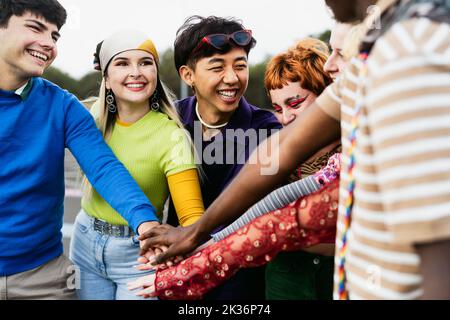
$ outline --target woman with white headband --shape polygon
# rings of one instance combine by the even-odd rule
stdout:
[[[184,132],[176,111],[172,103],[172,97],[159,78],[158,69],[159,57],[153,42],[146,35],[136,31],[122,31],[111,36],[97,46],[96,59],[96,67],[103,75],[99,98],[91,109],[99,129],[116,156],[125,166],[152,203],[161,217],[164,205],[170,193],[175,205],[180,225],[186,226],[195,222],[204,211],[197,169],[194,159],[192,143]],[[103,200],[87,181],[87,186],[82,202],[82,209],[76,219],[70,254],[72,260],[80,269],[80,286],[78,292],[80,299],[118,300],[139,298],[127,290],[126,283],[144,274],[133,267],[139,257],[140,243],[126,220]]]

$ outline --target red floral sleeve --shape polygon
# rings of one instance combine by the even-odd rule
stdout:
[[[313,195],[302,198],[280,210],[276,210],[258,218],[225,239],[213,244],[175,266],[164,270],[159,270],[156,275],[155,286],[157,295],[162,299],[199,299],[208,291],[231,277],[241,268],[254,267],[265,264],[270,261],[281,251],[297,250],[320,243],[328,242],[333,243],[335,238],[338,203],[338,192],[339,178]]]

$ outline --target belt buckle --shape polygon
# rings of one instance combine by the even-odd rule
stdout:
[[[94,222],[94,229],[102,234],[106,235],[110,235],[116,237],[121,237],[134,236],[134,232],[127,226],[118,226],[112,225],[109,223],[105,221],[97,219],[95,219]]]
[[[107,235],[111,234],[111,225],[110,225],[104,221],[97,219],[95,219],[94,222],[94,230],[97,231],[102,234]]]
[[[115,237],[121,237],[122,235],[121,228],[118,226],[114,226],[110,225],[111,229],[111,233],[110,234]]]
[[[100,220],[96,219],[94,219],[94,230],[99,232],[102,233],[103,233],[102,225]]]

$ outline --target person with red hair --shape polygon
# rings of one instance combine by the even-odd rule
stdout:
[[[287,51],[274,56],[267,65],[264,82],[277,118],[283,126],[287,126],[295,120],[297,116],[306,110],[332,81],[330,74],[323,70],[329,56],[327,44],[317,39],[307,38],[296,43],[296,45]],[[273,261],[269,263],[266,269],[266,299],[310,299],[331,300],[333,288],[334,252],[334,243],[328,243],[324,241],[314,246],[291,252],[281,252]],[[318,151],[291,175],[291,181],[299,180],[315,173],[325,166],[328,160],[332,155],[341,151],[339,140]]]

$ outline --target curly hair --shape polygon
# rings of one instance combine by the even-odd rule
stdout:
[[[310,91],[319,96],[327,86],[332,83],[332,78],[322,70],[328,58],[329,54],[328,46],[323,42],[319,40],[311,38],[307,38],[296,43],[296,45],[287,50],[273,57],[269,62],[266,68],[264,83],[267,92],[276,89],[280,89],[288,84],[288,82],[299,82],[301,87]]]

